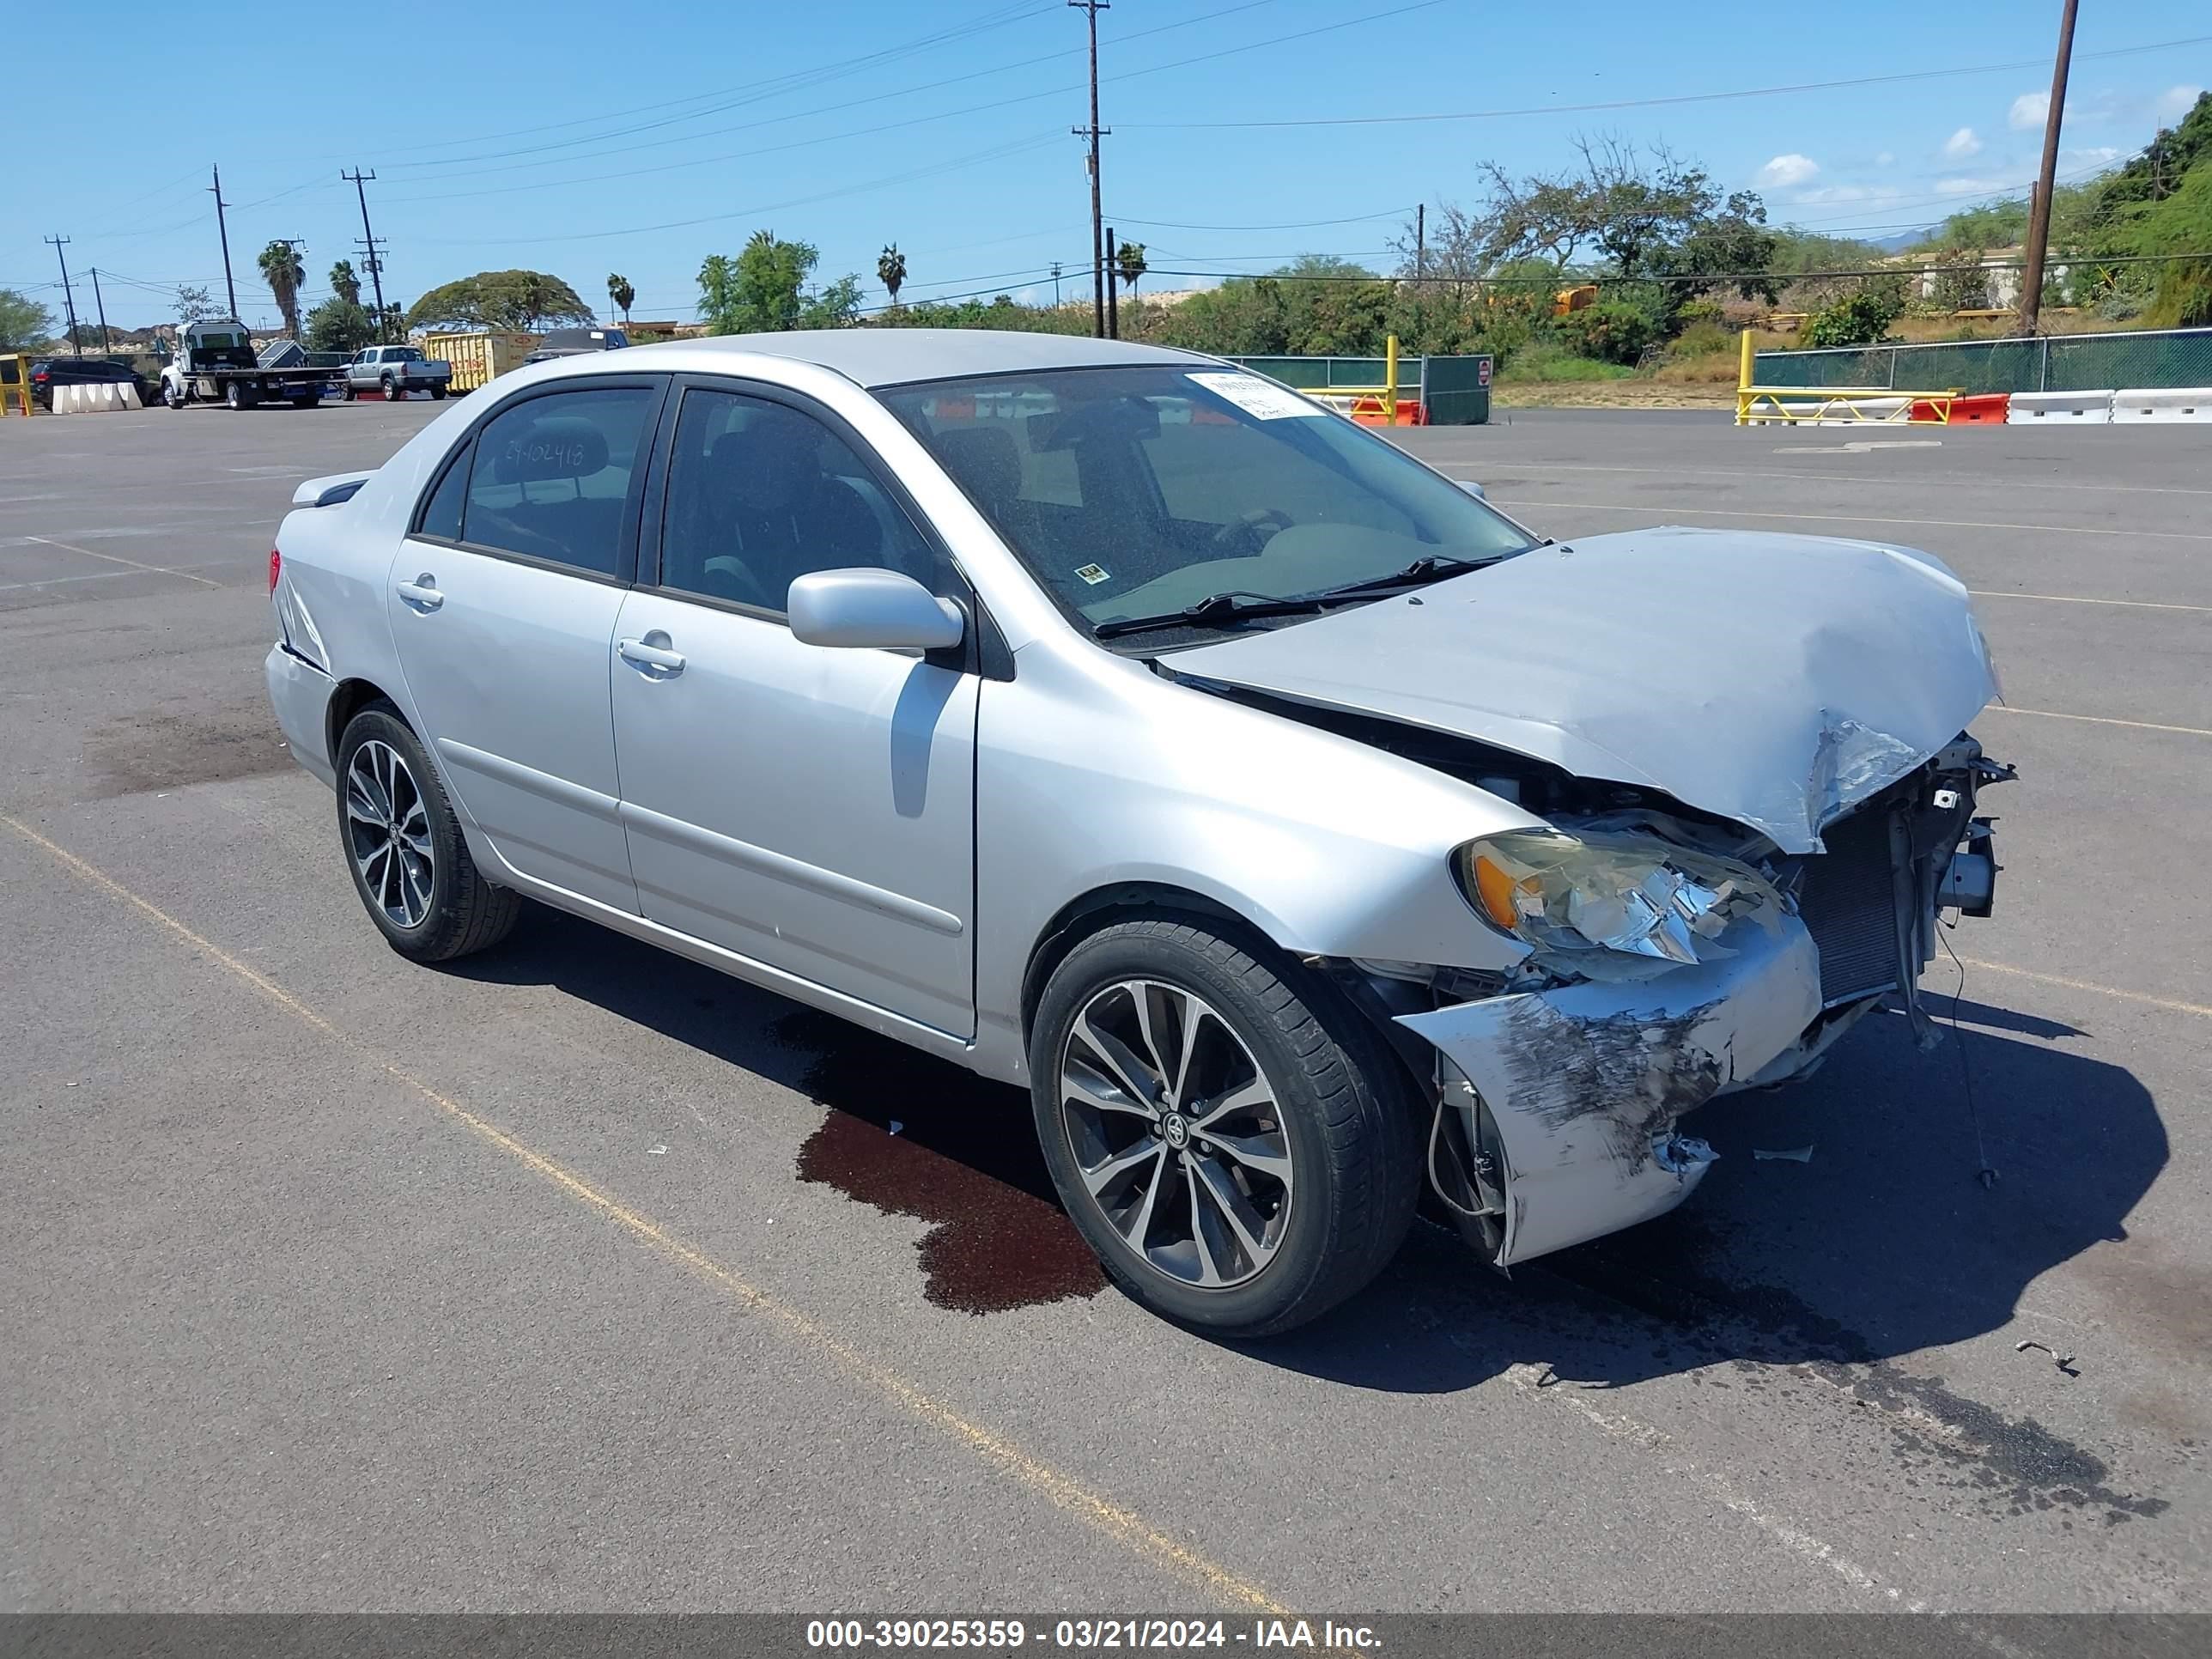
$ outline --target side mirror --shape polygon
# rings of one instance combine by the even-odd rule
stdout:
[[[1487,500],[1483,485],[1475,481],[1465,479],[1454,480],[1462,490],[1479,500]]]
[[[935,650],[959,645],[966,632],[966,617],[957,605],[933,595],[910,576],[879,568],[851,568],[810,573],[794,579],[788,590],[787,610],[793,635],[802,642],[822,647]]]

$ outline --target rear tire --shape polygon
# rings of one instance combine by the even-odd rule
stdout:
[[[357,401],[358,396],[357,390],[349,379],[343,387],[343,400],[350,403]]]
[[[257,400],[252,392],[240,381],[234,380],[227,383],[225,390],[225,403],[234,412],[252,407]]]
[[[434,401],[442,401],[448,396],[448,388],[445,385],[434,384],[430,388],[430,394]]]
[[[1077,945],[1051,975],[1037,1009],[1030,1042],[1033,1108],[1045,1158],[1068,1213],[1115,1280],[1134,1298],[1176,1322],[1225,1338],[1277,1335],[1319,1316],[1366,1285],[1398,1249],[1412,1221],[1419,1183],[1419,1117],[1410,1088],[1395,1058],[1331,987],[1233,923],[1158,914],[1109,927]],[[1079,1024],[1122,1050],[1113,1058],[1079,1031]],[[1132,1098],[1127,1082],[1152,1093],[1152,1109]]]
[[[382,390],[385,399],[388,402],[404,401],[405,393],[392,379],[387,378],[382,383]]]
[[[428,963],[452,960],[495,945],[510,933],[521,909],[520,896],[487,882],[474,864],[448,795],[421,743],[388,702],[366,707],[349,721],[338,744],[337,811],[341,847],[364,908],[393,950],[413,961]]]

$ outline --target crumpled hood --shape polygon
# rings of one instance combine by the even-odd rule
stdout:
[[[1785,853],[1818,852],[1822,826],[1919,765],[1958,735],[1999,690],[1965,586],[1933,556],[1883,544],[1822,538],[1663,527],[1574,539],[1394,599],[1173,654],[1164,663],[1180,673],[1466,736],[1589,777],[1648,787],[1765,832]]]

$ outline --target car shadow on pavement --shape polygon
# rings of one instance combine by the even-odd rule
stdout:
[[[1361,1389],[1425,1393],[1468,1388],[1521,1364],[1586,1385],[1617,1386],[1726,1363],[1864,1366],[2003,1328],[2035,1279],[2100,1243],[2126,1238],[2125,1219],[2167,1161],[2167,1139],[2152,1096],[2129,1072],[2061,1047],[2075,1028],[1966,1004],[1966,1024],[1921,1053],[1900,1016],[1867,1020],[1809,1080],[1715,1102],[1686,1121],[1722,1156],[1686,1206],[1661,1220],[1528,1263],[1502,1279],[1443,1229],[1423,1225],[1376,1285],[1345,1308],[1286,1339],[1234,1346],[1251,1359]],[[579,920],[532,906],[507,945],[449,970],[488,981],[550,985],[821,1103],[825,1121],[801,1150],[797,1173],[863,1202],[936,1223],[920,1247],[922,1294],[970,1314],[1099,1292],[1106,1283],[1059,1206],[1036,1142],[1025,1093]],[[1968,1077],[1996,1186],[1983,1185]],[[1806,1161],[1756,1156],[1811,1149]]]

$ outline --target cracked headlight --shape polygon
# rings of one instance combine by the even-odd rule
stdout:
[[[1501,931],[1553,958],[1607,951],[1674,963],[1693,963],[1733,954],[1716,941],[1739,916],[1759,916],[1771,924],[1783,903],[1772,884],[1747,866],[1647,838],[1596,835],[1580,838],[1551,830],[1505,832],[1468,843],[1455,854],[1455,870],[1463,891],[1479,915]]]

